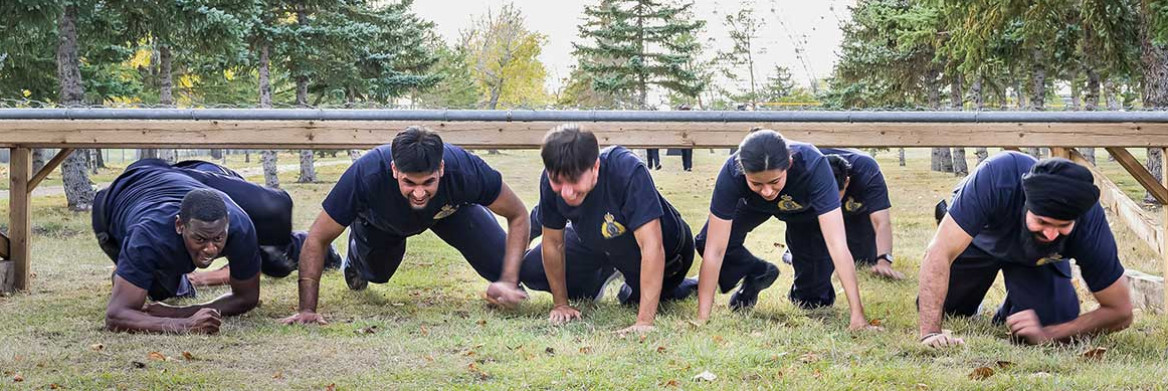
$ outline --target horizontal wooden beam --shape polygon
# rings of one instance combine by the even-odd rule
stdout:
[[[1156,179],[1134,156],[1124,148],[1116,148],[1110,147],[1106,149],[1122,167],[1126,169],[1161,205],[1168,204],[1168,189],[1161,185],[1159,179]]]
[[[244,120],[0,120],[0,147],[77,148],[132,147],[155,148],[309,148],[324,149],[365,148],[388,143],[396,133],[410,125],[423,125],[439,132],[448,142],[470,148],[538,148],[545,133],[560,122],[541,121],[521,122],[489,121],[380,121]],[[1168,123],[997,123],[792,122],[584,122],[581,126],[596,133],[602,144],[619,144],[631,147],[735,147],[752,127],[773,128],[791,139],[823,146],[879,147],[968,147],[991,146],[1034,147],[1069,147],[1085,145],[1104,147],[1139,147],[1168,146]]]
[[[63,148],[48,162],[29,180],[28,189],[29,192],[33,191],[39,183],[43,180],[75,150],[71,148]]]
[[[1144,210],[1137,202],[1132,200],[1125,192],[1077,150],[1071,149],[1071,159],[1077,163],[1091,170],[1096,184],[1101,189],[1099,203],[1108,209],[1140,239],[1158,254],[1165,254],[1163,235],[1164,231],[1151,212]]]

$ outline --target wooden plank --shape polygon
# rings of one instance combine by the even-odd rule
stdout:
[[[0,146],[101,148],[105,147],[248,148],[365,148],[387,143],[396,133],[410,125],[424,125],[441,133],[447,142],[472,148],[538,148],[546,131],[561,123],[548,121],[520,122],[353,121],[237,121],[215,120],[0,120]],[[581,126],[596,133],[602,144],[619,144],[631,147],[735,147],[751,128],[757,126],[777,130],[792,139],[822,146],[883,147],[965,147],[988,146],[1039,147],[1070,147],[1082,145],[1105,147],[1152,147],[1168,145],[1168,123],[858,123],[826,122],[804,123],[782,122],[761,123],[667,122],[586,122]]]
[[[1123,148],[1108,147],[1106,149],[1115,159],[1123,167],[1147,190],[1151,193],[1156,200],[1161,204],[1168,204],[1168,188],[1163,185],[1129,152]]]
[[[1071,153],[1070,151],[1074,148],[1058,147],[1050,147],[1051,155],[1052,158],[1055,157],[1067,159],[1071,159]]]
[[[62,149],[48,162],[29,180],[28,191],[34,190],[39,184],[44,179],[72,153],[75,149],[69,148]]]
[[[1008,146],[1002,148],[1004,151],[1021,152],[1020,148],[1016,147]]]
[[[1168,202],[1160,198],[1160,205],[1163,221],[1161,240],[1161,246],[1162,270],[1167,284],[1168,282]],[[1168,188],[1168,148],[1160,148],[1161,164],[1161,188]],[[1164,309],[1168,311],[1168,285],[1165,285],[1164,304]]]
[[[8,235],[10,239],[9,246],[10,258],[13,262],[14,272],[13,285],[6,290],[27,290],[29,286],[30,274],[29,242],[31,230],[30,199],[28,188],[28,182],[31,170],[31,150],[26,147],[11,148],[10,161],[9,227]]]
[[[1119,221],[1125,224],[1138,238],[1142,240],[1154,251],[1158,254],[1162,254],[1166,251],[1163,238],[1164,232],[1153,214],[1143,208],[1135,201],[1130,198],[1125,192],[1094,165],[1089,162],[1083,155],[1076,150],[1072,150],[1072,160],[1081,165],[1091,170],[1096,184],[1100,189],[1100,204],[1117,216]]]
[[[0,258],[9,259],[9,241],[8,237],[4,234],[0,232]]]

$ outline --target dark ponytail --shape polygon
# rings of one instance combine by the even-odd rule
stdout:
[[[754,130],[740,143],[737,157],[738,167],[743,173],[753,173],[774,170],[787,170],[790,166],[790,152],[786,141],[779,133],[769,129]]]

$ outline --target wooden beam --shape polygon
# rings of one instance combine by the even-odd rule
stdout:
[[[1006,151],[1021,152],[1020,148],[1016,147],[1009,146],[1007,147],[1006,147],[1001,148]]]
[[[471,148],[538,148],[546,131],[561,123],[546,121],[521,122],[421,121],[308,121],[148,120],[0,120],[0,147],[16,145],[45,148],[164,147],[187,148],[365,148],[388,143],[396,133],[411,125],[423,125],[437,131],[450,143]],[[968,147],[1001,145],[1019,147],[1070,147],[1082,145],[1105,147],[1154,147],[1168,145],[1168,123],[938,123],[757,122],[584,122],[581,126],[596,133],[602,145],[620,144],[630,147],[735,147],[751,128],[757,126],[777,130],[789,138],[822,146],[879,147]]]
[[[1118,163],[1122,166],[1161,204],[1168,204],[1168,188],[1163,185],[1129,152],[1123,148],[1108,147],[1106,149],[1115,159]]]
[[[1055,157],[1067,159],[1071,159],[1071,151],[1074,148],[1058,147],[1050,147],[1051,155],[1052,158]]]
[[[30,192],[36,188],[42,180],[43,180],[73,152],[74,148],[63,148],[32,177],[29,181],[28,190]]]
[[[11,148],[10,160],[9,229],[9,258],[13,263],[14,274],[13,286],[0,288],[8,291],[17,290],[27,290],[29,286],[30,274],[29,242],[31,230],[30,196],[28,187],[31,169],[31,150],[26,147]]]
[[[1161,254],[1166,251],[1163,238],[1164,232],[1154,214],[1146,210],[1128,196],[1126,192],[1107,177],[1098,167],[1091,163],[1080,153],[1076,150],[1072,150],[1072,160],[1090,170],[1100,191],[1100,204],[1108,209],[1140,239],[1144,241],[1156,254]]]
[[[1168,202],[1163,199],[1159,199],[1161,212],[1163,220],[1161,228],[1163,229],[1161,237],[1162,243],[1161,249],[1162,271],[1165,278],[1165,283],[1164,308],[1168,312]],[[1161,161],[1161,188],[1168,188],[1168,148],[1160,148]]]

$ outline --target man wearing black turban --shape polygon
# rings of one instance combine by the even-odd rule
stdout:
[[[1131,323],[1132,311],[1124,270],[1118,259],[1116,245],[1102,209],[1098,203],[1099,191],[1089,170],[1065,159],[1056,158],[1039,161],[1026,154],[1007,152],[988,159],[958,185],[950,207],[943,218],[922,262],[920,273],[919,309],[921,342],[934,348],[964,344],[963,340],[941,331],[941,314],[964,316],[975,315],[1000,270],[1003,274],[1007,297],[992,319],[996,323],[1005,323],[1016,340],[1031,344],[1070,340],[1077,336],[1122,330]],[[1082,276],[1100,306],[1080,316],[1079,301],[1071,281],[1071,258],[1081,268]]]

